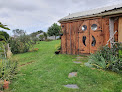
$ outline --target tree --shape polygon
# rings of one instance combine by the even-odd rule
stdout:
[[[8,33],[4,31],[0,31],[0,41],[5,40],[3,41],[7,41],[9,38],[9,34]]]
[[[43,34],[45,38],[46,41],[47,38],[47,33],[45,31]]]
[[[4,33],[0,34],[0,39],[1,37],[0,44],[0,56],[2,56],[2,53],[6,59],[6,52],[5,48],[7,36],[3,36],[7,33],[2,32]],[[7,30],[11,30],[7,27],[6,26],[8,25],[3,25],[0,21],[0,28],[6,29]]]
[[[35,35],[41,34],[39,33],[43,33],[42,29],[41,31],[40,29],[39,31],[31,33],[30,35],[32,38],[37,36]]]
[[[18,37],[19,36],[27,34],[26,33],[24,30],[20,29],[16,29],[14,30],[13,31],[14,37]]]
[[[47,32],[49,36],[55,36],[55,40],[57,35],[58,36],[59,36],[59,32],[61,29],[61,27],[56,23],[55,23],[50,27],[48,28],[48,32]]]
[[[44,38],[44,35],[40,35],[39,37],[42,42]]]

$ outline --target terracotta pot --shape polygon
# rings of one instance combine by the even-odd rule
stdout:
[[[9,81],[4,80],[3,88],[6,89],[10,88],[9,87]]]

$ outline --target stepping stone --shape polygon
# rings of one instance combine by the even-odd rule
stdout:
[[[79,58],[77,58],[77,60],[82,60]]]
[[[81,64],[81,62],[73,61],[73,62],[77,64]]]
[[[66,86],[64,87],[75,89],[79,89],[79,87],[75,84],[68,84],[63,86]]]
[[[69,73],[68,78],[75,77],[77,76],[77,72],[71,72],[73,73]]]
[[[85,57],[76,57],[77,59],[81,59]]]

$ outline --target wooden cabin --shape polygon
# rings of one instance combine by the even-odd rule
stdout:
[[[62,54],[71,54],[75,55],[82,54],[88,54],[96,52],[101,46],[105,46],[107,44],[111,47],[113,43],[118,42],[122,42],[122,3],[121,5],[117,5],[106,7],[96,9],[88,11],[80,12],[71,14],[59,20],[60,24],[61,22],[61,26],[63,34],[63,35],[61,38],[61,45],[62,51],[61,49]]]

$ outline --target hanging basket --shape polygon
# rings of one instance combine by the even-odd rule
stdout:
[[[63,33],[60,33],[60,36],[63,36]]]

